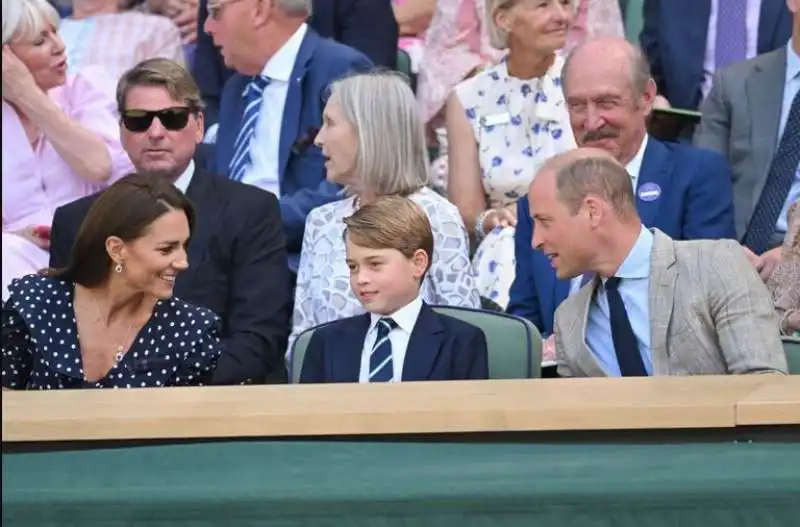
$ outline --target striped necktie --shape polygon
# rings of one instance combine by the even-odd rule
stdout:
[[[770,248],[770,241],[776,231],[776,223],[790,192],[791,186],[800,162],[800,91],[794,97],[783,133],[777,149],[773,157],[765,183],[742,242],[747,247],[758,256]]]
[[[234,153],[230,165],[230,178],[236,181],[241,181],[251,163],[250,149],[252,140],[254,136],[262,100],[263,91],[270,82],[269,78],[265,76],[257,76],[249,83],[243,95],[245,99],[245,108],[239,133],[234,144]]]
[[[377,326],[377,336],[370,357],[370,365],[369,382],[390,382],[393,378],[394,371],[393,370],[392,347],[389,335],[392,330],[398,327],[396,322],[392,318],[384,317],[379,320]]]

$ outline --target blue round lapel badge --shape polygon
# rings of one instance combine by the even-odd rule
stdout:
[[[644,183],[638,190],[638,198],[645,202],[652,202],[656,200],[660,197],[661,193],[661,189],[659,185],[654,183]]]

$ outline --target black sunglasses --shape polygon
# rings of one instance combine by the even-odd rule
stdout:
[[[189,116],[192,112],[189,108],[183,107],[173,107],[155,111],[139,110],[127,110],[123,112],[121,117],[124,125],[129,131],[136,132],[146,132],[151,126],[154,118],[158,118],[161,124],[169,131],[176,131],[184,129],[188,122]]]

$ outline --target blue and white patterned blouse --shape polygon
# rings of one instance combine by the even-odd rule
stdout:
[[[552,156],[573,149],[575,142],[561,85],[563,59],[557,56],[544,76],[532,79],[519,79],[509,75],[505,60],[458,85],[455,91],[472,127],[478,151],[483,190],[489,208],[503,207],[514,203],[526,193],[539,168]],[[514,228],[497,228],[486,236],[478,248],[473,261],[479,294],[490,299],[505,310],[509,299],[509,290],[515,276]]]
[[[307,217],[296,286],[292,332],[289,341],[289,351],[297,336],[306,329],[328,322],[364,313],[364,308],[351,291],[349,270],[346,261],[346,247],[343,239],[344,227],[343,219],[355,211],[355,197],[317,207]],[[429,218],[434,236],[434,250],[431,266],[422,284],[422,297],[429,305],[444,305],[480,308],[480,300],[470,266],[468,236],[460,213],[453,204],[429,188],[424,188],[408,197],[424,209]]]
[[[193,306],[177,299],[158,301],[148,322],[142,327],[130,348],[102,379],[94,382],[85,381],[76,319],[73,305],[74,283],[35,274],[13,281],[9,289],[10,295],[3,307],[2,322],[2,387],[16,389],[117,388],[179,386],[200,385],[214,369],[221,350],[218,334],[220,322],[217,316],[207,309]]]
[[[540,166],[552,156],[572,149],[576,146],[561,85],[561,76],[564,60],[557,56],[545,75],[538,78],[524,80],[509,76],[505,60],[456,86],[455,91],[471,125],[478,148],[483,187],[490,208],[508,205],[527,193],[528,187]]]

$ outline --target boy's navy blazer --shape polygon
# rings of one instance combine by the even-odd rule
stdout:
[[[424,302],[409,339],[402,374],[402,381],[453,380],[488,379],[488,356],[485,334],[478,328],[465,322],[437,313]],[[310,341],[303,362],[300,383],[359,383],[362,353],[367,332],[370,326],[371,316],[367,313],[326,324],[316,329]]]

